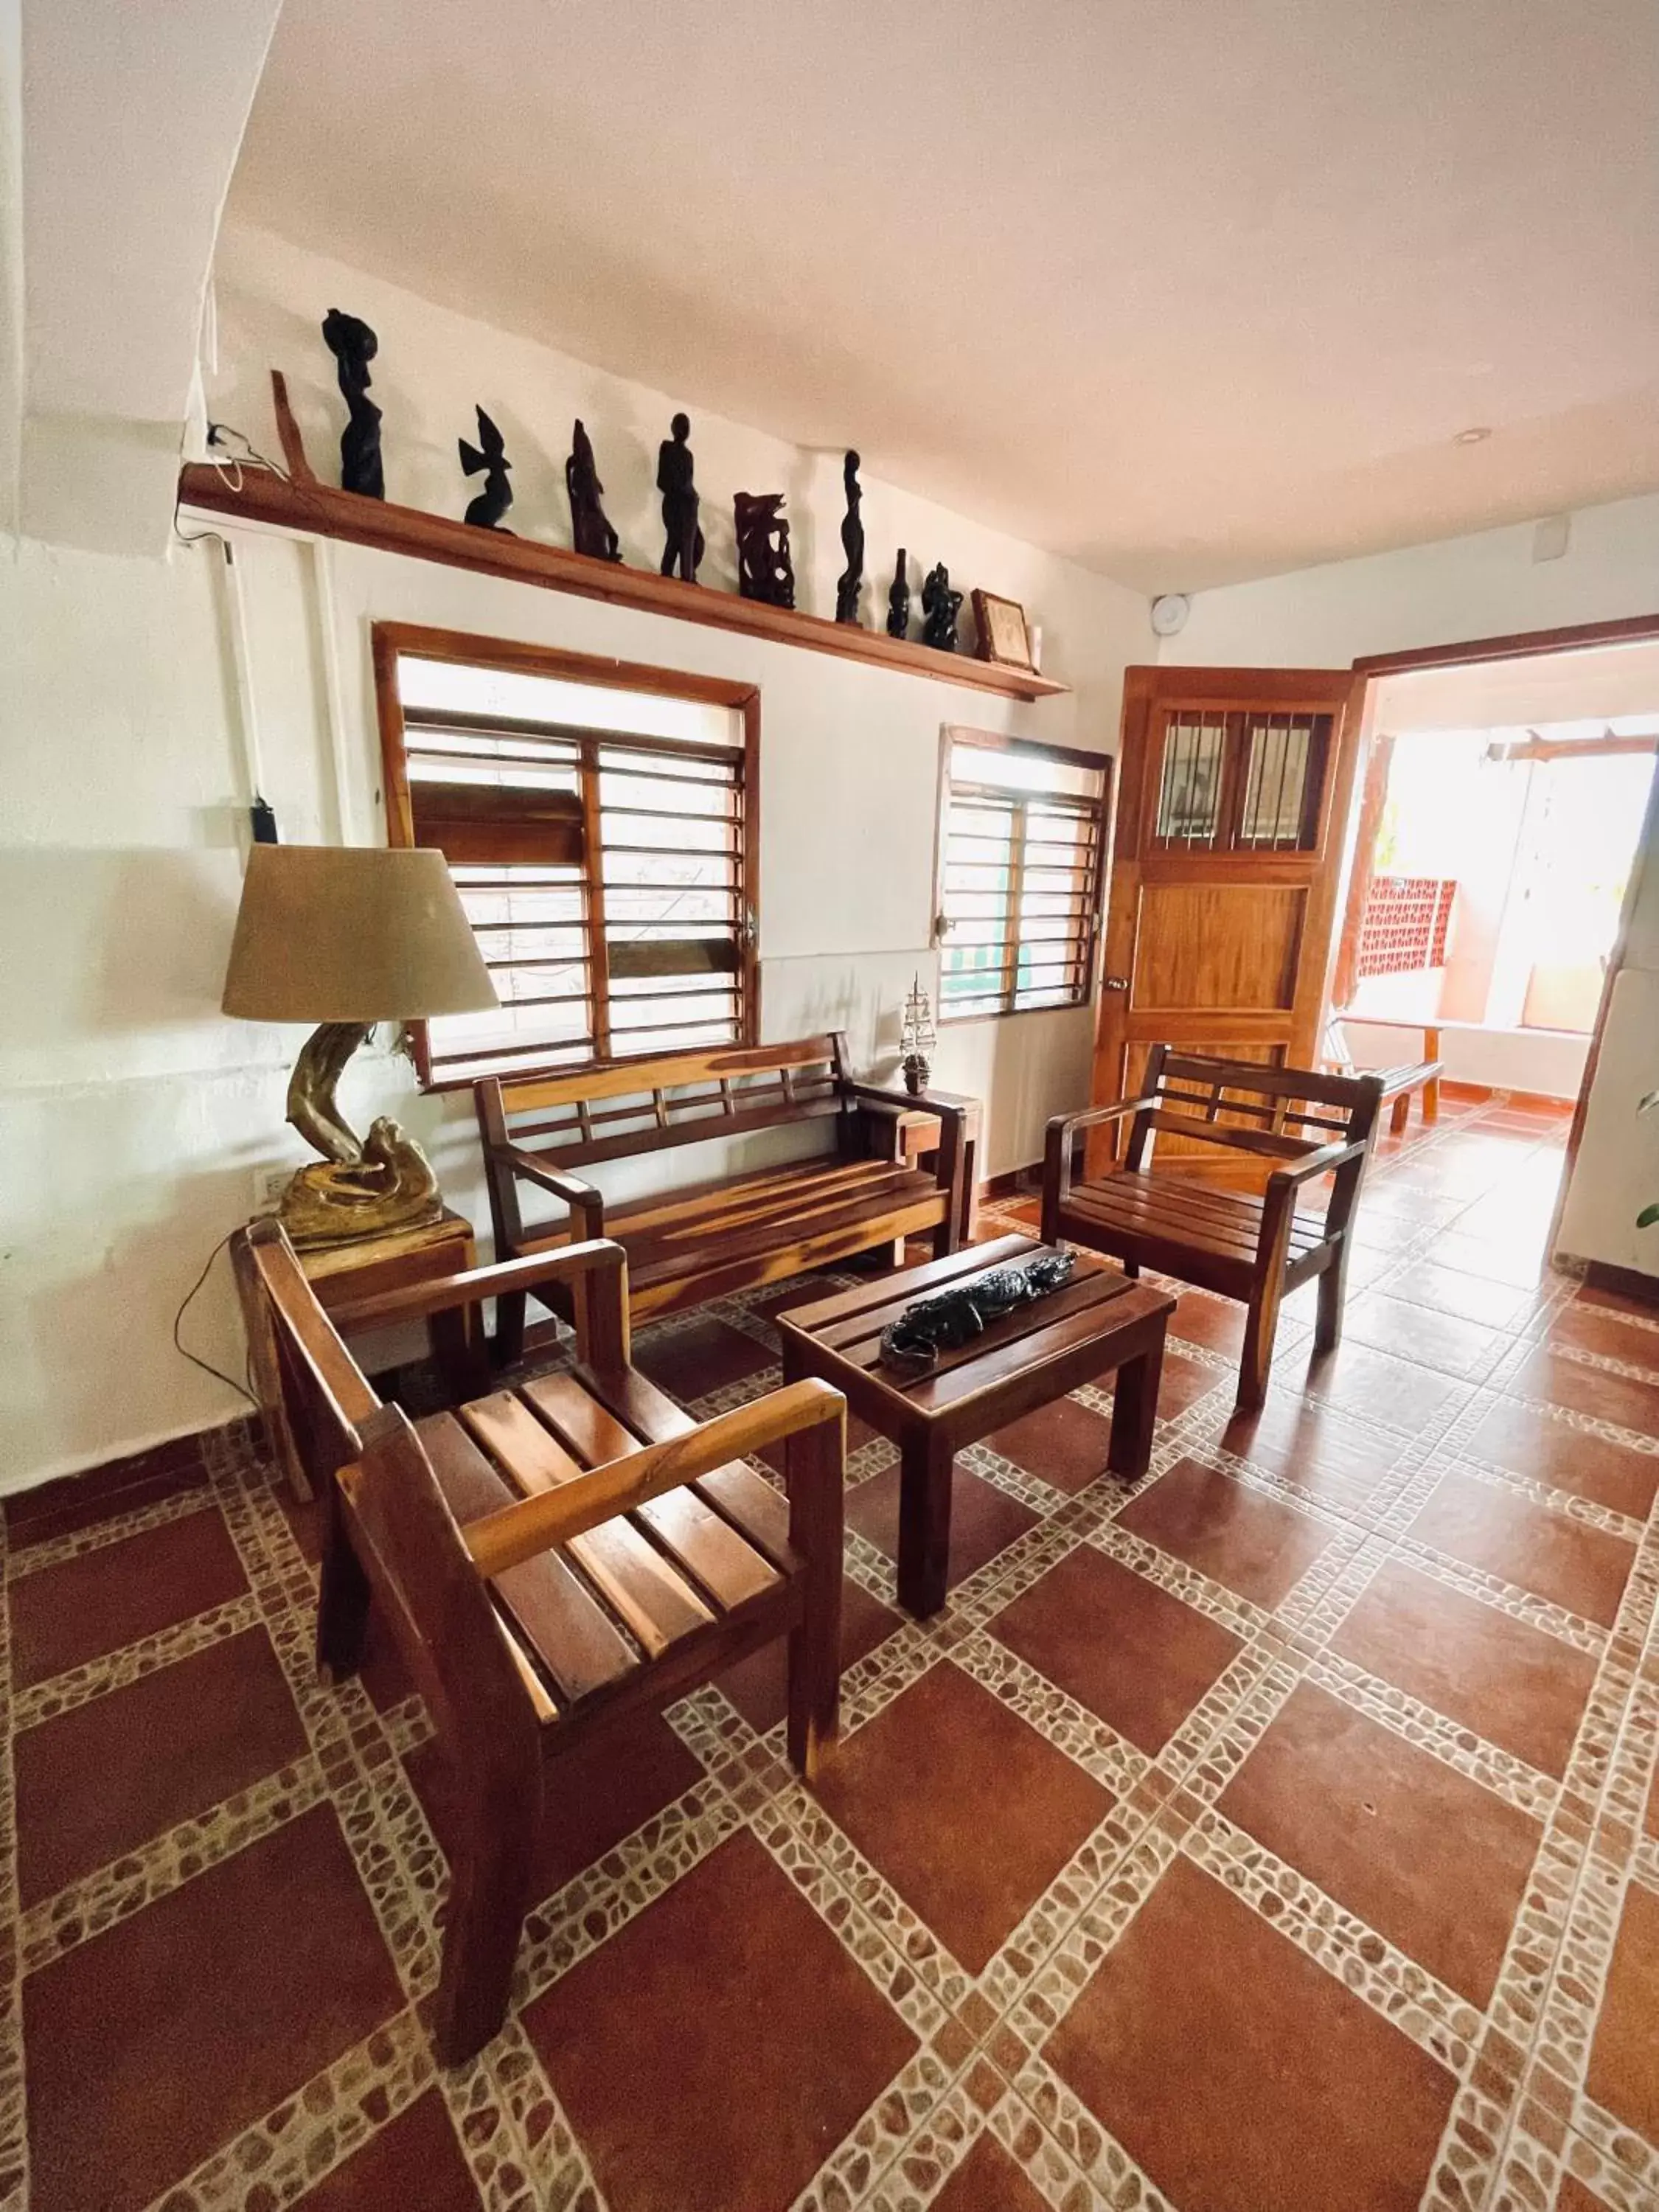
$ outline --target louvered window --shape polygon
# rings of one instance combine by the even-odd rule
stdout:
[[[751,809],[758,714],[752,693],[688,677],[683,698],[652,672],[650,691],[572,677],[578,656],[516,654],[510,667],[398,648],[398,630],[381,625],[376,635],[391,842],[438,846],[445,854],[501,1001],[497,1010],[416,1025],[416,1055],[430,1085],[750,1040],[753,954]],[[560,672],[544,675],[523,664],[541,659]]]
[[[1086,754],[961,731],[945,731],[937,933],[940,948],[940,1018],[967,1018],[1083,1004],[1091,996],[1098,931],[1109,763]]]

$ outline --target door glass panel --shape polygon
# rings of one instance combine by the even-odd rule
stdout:
[[[1155,834],[1158,842],[1165,845],[1207,846],[1215,843],[1220,823],[1226,737],[1226,718],[1198,711],[1178,711],[1170,714],[1165,726],[1162,775]]]
[[[1321,781],[1329,718],[1272,713],[1250,714],[1245,718],[1246,758],[1244,790],[1236,845],[1246,848],[1310,849],[1316,842]]]

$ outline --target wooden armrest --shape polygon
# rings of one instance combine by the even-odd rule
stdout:
[[[1366,1140],[1333,1145],[1318,1147],[1292,1166],[1275,1170],[1269,1178],[1269,1184],[1291,1188],[1318,1176],[1355,1159],[1362,1158],[1369,1148]]]
[[[771,1443],[832,1421],[840,1426],[844,1446],[846,1400],[840,1392],[814,1377],[793,1383],[676,1437],[605,1463],[586,1474],[471,1522],[464,1532],[466,1547],[481,1576],[490,1578],[545,1551]]]
[[[550,1166],[532,1152],[509,1143],[488,1146],[489,1157],[525,1180],[530,1181],[585,1214],[603,1210],[603,1195],[596,1188],[564,1170]]]
[[[1071,1115],[1051,1117],[1046,1124],[1046,1141],[1049,1146],[1063,1142],[1069,1134],[1078,1129],[1102,1124],[1145,1109],[1157,1106],[1160,1102],[1157,1096],[1138,1097],[1113,1104],[1085,1109]]]
[[[594,1271],[616,1273],[625,1279],[626,1255],[623,1246],[610,1240],[592,1240],[451,1274],[434,1280],[370,1295],[332,1307],[331,1317],[338,1330],[370,1329],[428,1318],[437,1313],[516,1291],[532,1291],[543,1282],[575,1279]]]

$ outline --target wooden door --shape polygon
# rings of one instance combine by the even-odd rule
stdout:
[[[1091,1096],[1097,1104],[1137,1095],[1150,1044],[1280,1065],[1315,1066],[1358,715],[1348,708],[1360,690],[1351,671],[1131,667],[1126,672],[1115,845]],[[1178,1141],[1158,1146],[1164,1156],[1214,1150]]]

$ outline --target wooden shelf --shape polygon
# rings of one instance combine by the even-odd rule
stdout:
[[[578,554],[571,550],[432,514],[245,465],[238,486],[212,465],[192,464],[179,472],[179,503],[192,509],[354,543],[856,660],[1027,702],[1066,693],[1070,687],[1038,673],[938,651],[920,643],[740,598],[735,594]]]

